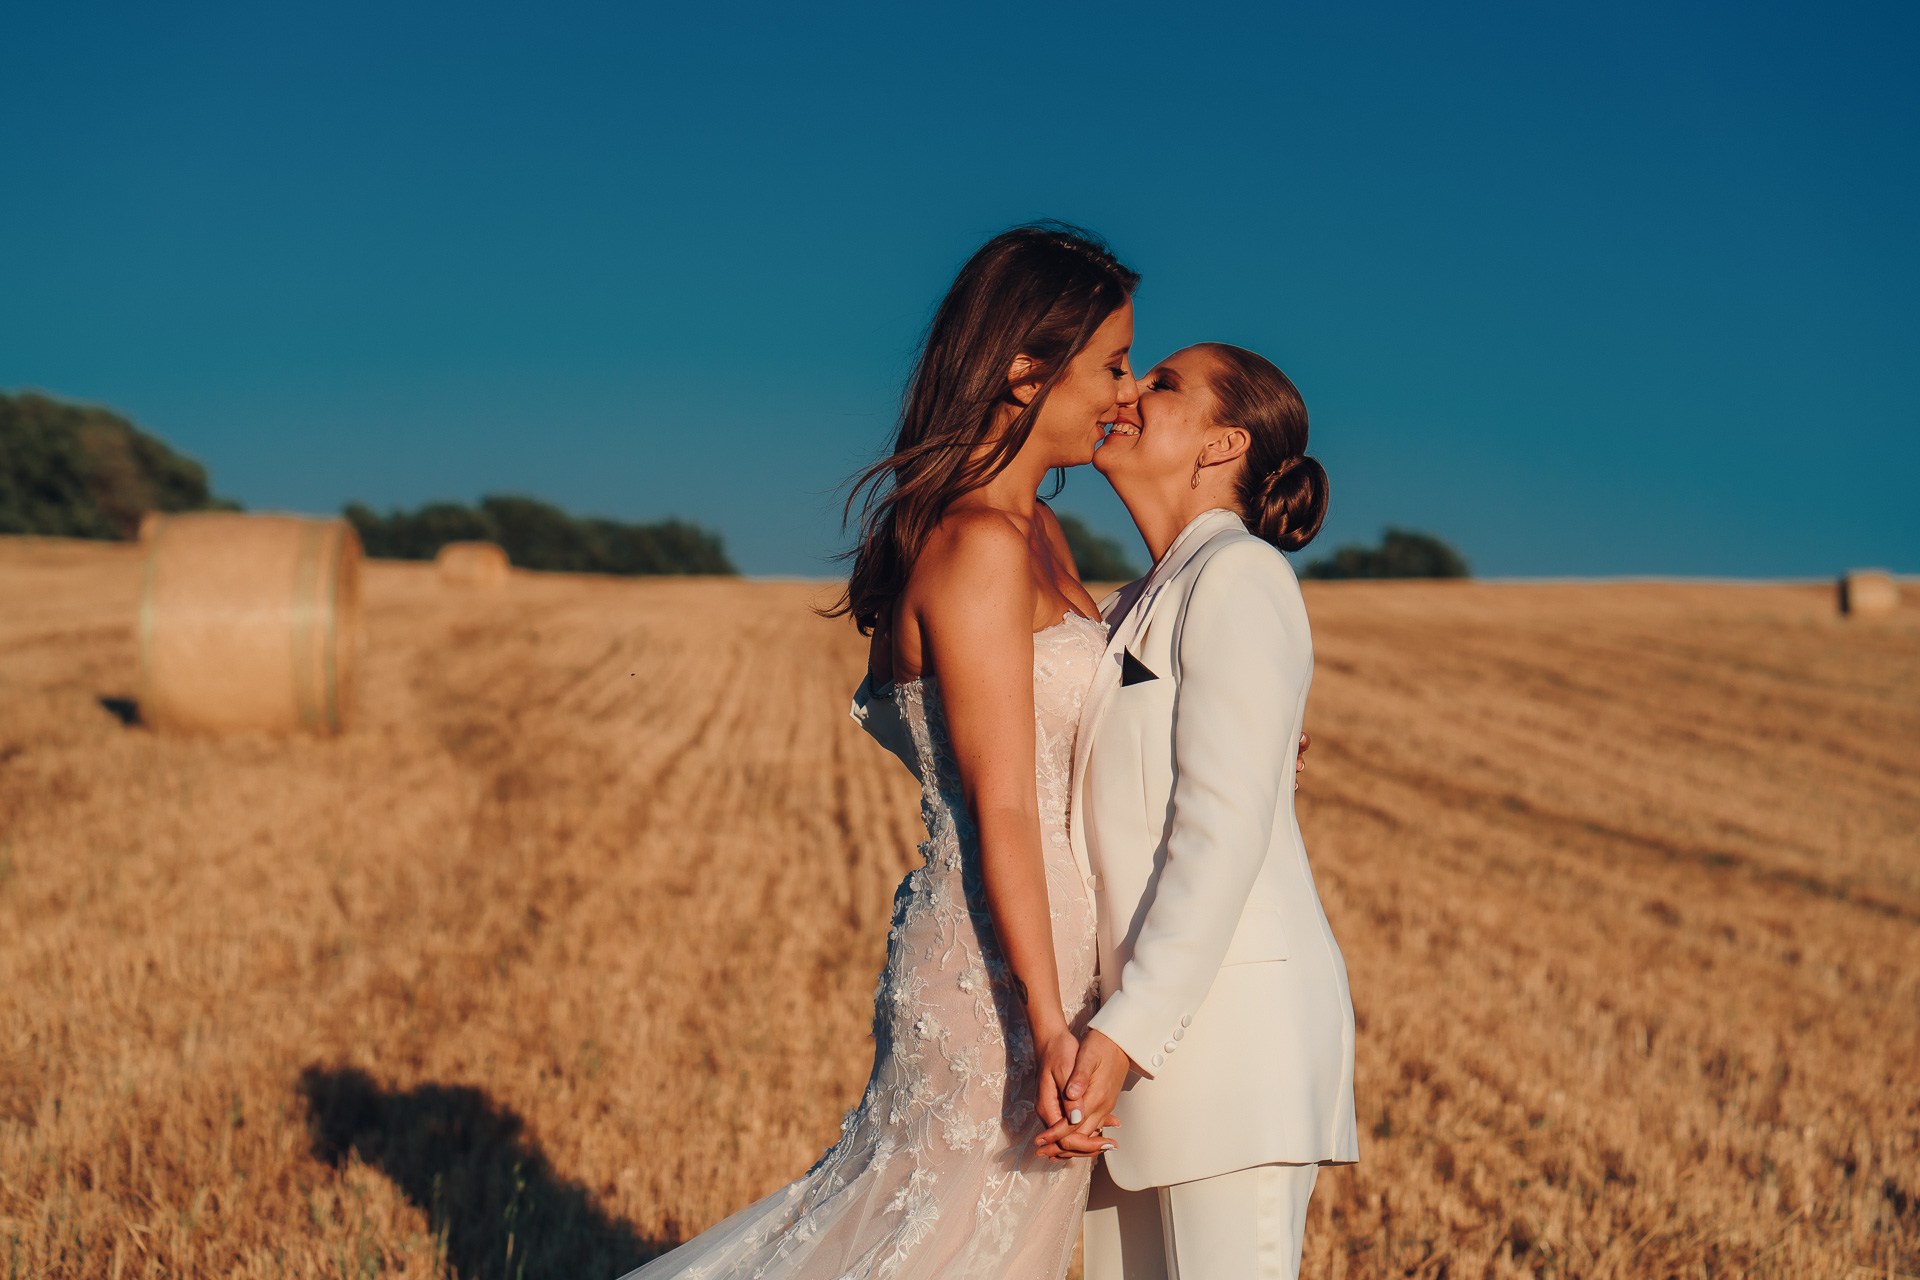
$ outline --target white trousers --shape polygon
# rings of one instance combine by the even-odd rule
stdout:
[[[1120,1189],[1107,1174],[1103,1160],[1095,1169],[1083,1230],[1084,1280],[1298,1280],[1308,1206],[1319,1169],[1318,1165],[1264,1165],[1198,1181],[1136,1191]]]

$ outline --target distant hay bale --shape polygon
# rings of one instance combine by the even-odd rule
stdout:
[[[446,543],[437,554],[436,563],[441,581],[449,585],[492,589],[504,586],[509,581],[510,563],[506,552],[495,543],[483,541],[463,541]]]
[[[342,729],[354,672],[359,613],[360,542],[352,527],[342,520],[218,513],[166,516],[151,528],[138,626],[141,718],[149,725],[175,731],[223,732],[249,730],[334,734]]]
[[[1846,573],[1839,581],[1839,608],[1842,615],[1865,616],[1893,613],[1899,606],[1899,589],[1889,572],[1877,570],[1862,570]]]

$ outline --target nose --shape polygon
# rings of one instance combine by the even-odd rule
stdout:
[[[1139,398],[1139,385],[1136,377],[1128,364],[1125,372],[1115,385],[1115,397],[1118,404],[1132,406]]]

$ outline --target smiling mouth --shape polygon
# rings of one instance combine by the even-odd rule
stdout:
[[[1108,436],[1117,435],[1137,436],[1140,432],[1139,426],[1129,423],[1115,421],[1102,424]]]

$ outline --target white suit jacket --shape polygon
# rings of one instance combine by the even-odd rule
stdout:
[[[1112,634],[1077,733],[1070,830],[1096,904],[1102,1005],[1092,1022],[1138,1063],[1117,1106],[1119,1149],[1105,1156],[1115,1182],[1128,1189],[1172,1185],[1268,1163],[1350,1162],[1359,1159],[1353,1093],[1354,1026],[1345,965],[1317,895],[1293,809],[1295,762],[1313,664],[1307,615],[1296,578],[1284,557],[1223,508],[1196,517],[1147,576],[1101,603]]]

